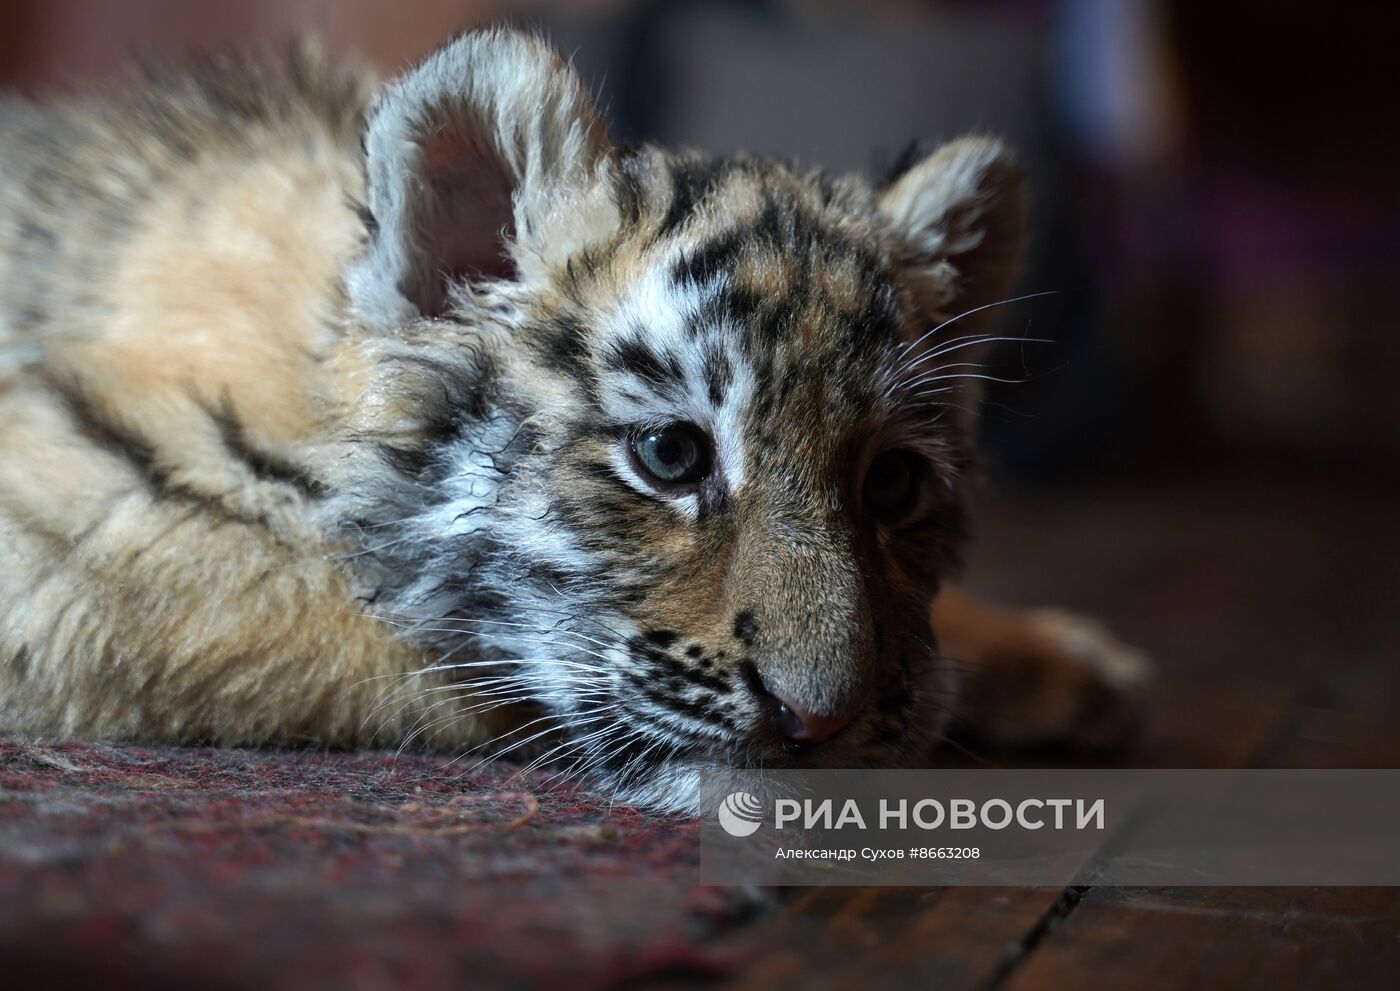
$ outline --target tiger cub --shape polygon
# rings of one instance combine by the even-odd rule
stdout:
[[[225,60],[145,78],[126,95],[48,103],[0,102],[0,729],[21,734],[245,743],[406,744],[561,762],[622,798],[660,808],[686,808],[697,771],[718,764],[781,766],[909,765],[926,759],[957,713],[995,744],[1114,737],[1135,708],[1147,665],[1100,627],[1064,614],[1003,612],[938,589],[956,558],[971,454],[964,407],[981,308],[1002,299],[1022,248],[1025,193],[1008,153],[988,138],[957,140],[917,160],[884,186],[750,157],[719,158],[610,144],[584,85],[542,41],[491,28],[462,35],[386,86],[304,48],[276,64]]]

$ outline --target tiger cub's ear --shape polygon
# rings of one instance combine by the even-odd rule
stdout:
[[[464,279],[530,278],[617,223],[616,211],[600,180],[610,161],[610,148],[594,105],[579,78],[546,43],[530,35],[506,29],[486,29],[460,35],[385,87],[370,110],[364,135],[369,244],[346,276],[355,312],[371,323],[389,327],[419,316],[440,316],[450,307],[449,286]]]
[[[990,138],[971,137],[953,141],[918,159],[896,176],[879,196],[879,211],[895,231],[896,261],[926,320],[939,320],[1000,300],[1017,273],[1026,242],[1027,196],[1021,173],[1002,144]]]

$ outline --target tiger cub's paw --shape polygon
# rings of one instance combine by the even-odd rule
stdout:
[[[1056,748],[1084,752],[1097,752],[1124,747],[1138,735],[1145,720],[1148,692],[1154,679],[1154,666],[1143,652],[1123,642],[1099,621],[1060,609],[1038,609],[1010,614],[1010,620],[990,642],[981,643],[967,686],[962,723],[971,736],[998,749]]]

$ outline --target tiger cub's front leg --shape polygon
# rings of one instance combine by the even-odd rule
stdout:
[[[1124,745],[1137,733],[1145,714],[1147,690],[1153,678],[1153,665],[1143,653],[1121,641],[1099,621],[1058,609],[1014,609],[995,606],[973,599],[956,587],[946,587],[933,605],[933,623],[941,650],[962,675],[956,730],[978,741],[997,748],[1016,749],[1045,746],[1093,752]]]

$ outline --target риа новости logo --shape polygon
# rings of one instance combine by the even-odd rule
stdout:
[[[763,806],[759,799],[749,793],[740,791],[729,794],[720,805],[718,815],[721,826],[730,835],[736,837],[745,837],[754,833],[761,825]]]

